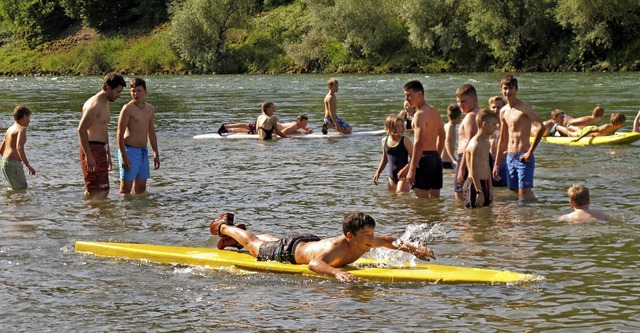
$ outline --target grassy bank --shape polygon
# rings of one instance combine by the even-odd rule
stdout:
[[[7,75],[100,75],[113,69],[124,73],[141,74],[162,74],[183,73],[187,72],[187,68],[170,46],[166,25],[162,26],[143,36],[103,36],[90,29],[82,28],[76,28],[72,35],[40,46],[34,49],[30,49],[18,42],[8,45],[3,45],[0,49],[0,74]]]

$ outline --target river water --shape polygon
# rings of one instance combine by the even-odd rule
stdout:
[[[292,121],[299,112],[309,115],[311,128],[320,129],[327,75],[244,76],[213,76],[147,77],[148,101],[156,106],[156,123],[162,166],[149,179],[147,196],[119,197],[117,171],[110,173],[112,190],[107,201],[99,203],[82,200],[83,182],[78,160],[77,128],[83,102],[101,88],[101,77],[0,77],[0,129],[4,130],[13,122],[11,112],[15,104],[25,104],[33,110],[26,152],[38,175],[28,177],[30,188],[25,192],[6,191],[4,178],[0,182],[0,326],[2,332],[108,332],[295,331],[393,332],[400,331],[507,332],[542,331],[565,332],[635,332],[640,330],[639,233],[638,145],[569,148],[541,143],[536,151],[535,200],[522,202],[502,188],[490,208],[466,210],[453,201],[452,172],[445,172],[445,187],[440,201],[419,201],[412,195],[393,195],[371,181],[380,158],[380,137],[359,137],[311,140],[287,139],[269,143],[250,140],[193,140],[194,135],[214,132],[222,122],[246,122],[256,119],[262,100],[274,100],[281,121]],[[426,283],[341,283],[337,281],[276,274],[231,272],[99,258],[73,252],[77,240],[132,242],[187,246],[216,246],[208,230],[209,221],[222,212],[232,212],[252,230],[279,235],[304,230],[326,237],[340,234],[342,215],[351,210],[363,210],[377,219],[377,232],[400,236],[409,225],[435,226],[444,234],[430,243],[441,264],[511,270],[542,275],[546,280],[526,285],[434,285]],[[471,83],[477,87],[482,107],[499,89],[500,74],[408,75],[340,75],[339,112],[358,131],[380,129],[386,115],[400,111],[403,100],[402,85],[410,79],[419,78],[425,85],[427,99],[443,113],[460,84]],[[623,112],[627,117],[627,132],[638,110],[639,73],[519,74],[521,99],[527,100],[544,120],[558,106],[574,117],[589,114],[597,103],[608,112]],[[570,212],[565,191],[573,183],[585,183],[592,191],[592,207],[615,214],[614,223],[567,224],[557,222],[557,216]],[[112,105],[111,142],[115,152],[115,128],[119,110],[129,97],[126,93]]]

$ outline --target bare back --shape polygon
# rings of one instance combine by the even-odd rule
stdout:
[[[476,119],[478,108],[476,107],[470,112],[466,114],[458,129],[458,147],[457,154],[463,154],[469,142],[476,134],[478,130]]]
[[[26,142],[26,128],[16,123],[7,129],[4,138],[3,145],[2,158],[7,158],[19,161],[22,161],[19,150],[18,145],[19,142],[23,147]]]
[[[122,127],[126,128],[124,135],[124,140],[126,145],[136,147],[143,147],[147,146],[149,134],[153,129],[154,123],[154,116],[155,110],[152,104],[144,102],[142,107],[135,103],[135,101],[131,101],[123,107],[120,115],[118,127],[120,131]]]
[[[349,244],[345,236],[338,236],[336,237],[329,238],[314,242],[305,242],[301,243],[296,247],[295,256],[296,263],[301,264],[308,264],[322,254],[328,252],[331,254],[325,258],[328,265],[334,267],[341,267],[350,264],[354,262],[367,252],[358,251],[349,246]]]
[[[501,118],[501,128],[506,128],[508,131],[507,151],[512,152],[527,152],[531,146],[530,141],[531,130],[533,122],[537,122],[540,127],[542,123],[540,119],[533,111],[530,105],[524,101],[518,100],[514,106],[507,104],[502,110],[500,114]]]

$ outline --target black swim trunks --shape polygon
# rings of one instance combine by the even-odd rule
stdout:
[[[277,241],[269,241],[265,242],[260,246],[257,260],[262,261],[266,261],[270,260],[275,261],[296,264],[295,257],[295,250],[300,242],[311,242],[320,241],[319,237],[312,234],[291,234]]]
[[[478,190],[476,188],[470,178],[466,182],[465,180],[463,195],[464,193],[464,202],[466,208],[476,208],[476,194]],[[485,180],[479,180],[482,188],[482,193],[484,197],[484,201],[483,206],[487,206],[491,204],[492,200],[492,196],[489,184],[490,181],[487,179]]]
[[[436,151],[424,151],[421,157],[416,172],[415,181],[413,188],[425,190],[440,189],[443,187],[443,169],[441,157]]]

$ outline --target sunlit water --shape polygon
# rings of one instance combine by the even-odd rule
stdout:
[[[246,122],[256,119],[263,99],[274,100],[280,120],[292,121],[299,112],[309,115],[312,127],[319,131],[328,76],[235,76],[148,77],[148,101],[154,103],[162,167],[152,173],[148,195],[128,198],[117,196],[117,171],[112,171],[110,200],[99,204],[82,200],[83,182],[78,160],[77,128],[82,102],[100,89],[101,77],[0,78],[0,129],[12,124],[11,110],[18,102],[34,109],[25,150],[38,175],[28,177],[30,187],[27,192],[0,191],[0,331],[162,332],[201,331],[460,331],[464,332],[525,331],[600,332],[640,330],[639,235],[639,204],[638,145],[575,148],[541,143],[536,152],[535,201],[520,202],[504,189],[497,190],[495,202],[488,208],[468,210],[453,202],[452,173],[446,170],[442,201],[419,201],[411,195],[394,195],[371,182],[380,157],[380,137],[304,140],[291,138],[272,143],[247,140],[192,140],[193,135],[214,132],[222,122]],[[213,247],[217,239],[209,236],[208,222],[222,212],[232,212],[253,231],[280,235],[304,229],[324,237],[340,234],[342,216],[353,209],[370,213],[379,222],[375,231],[429,242],[438,257],[436,263],[507,270],[544,275],[547,280],[527,285],[434,285],[426,283],[341,283],[337,281],[287,275],[176,267],[87,256],[73,252],[74,241],[91,240]],[[340,76],[339,114],[359,131],[381,129],[384,117],[402,108],[402,84],[416,77],[425,83],[427,99],[443,112],[460,84],[471,82],[477,87],[482,105],[498,91],[500,74],[464,74],[456,75],[382,75]],[[531,103],[544,120],[556,106],[574,116],[587,115],[598,102],[609,112],[623,112],[627,117],[626,132],[637,112],[640,75],[633,73],[595,74],[520,74],[520,96]],[[615,223],[567,224],[556,222],[558,215],[570,212],[565,191],[573,183],[585,183],[592,191],[592,207],[614,213]],[[126,94],[112,105],[111,151],[115,151],[115,126],[119,110],[129,98]],[[390,256],[377,250],[372,256]]]

